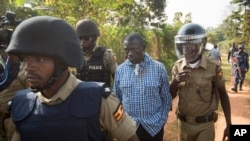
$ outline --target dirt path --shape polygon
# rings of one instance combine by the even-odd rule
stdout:
[[[232,79],[228,82],[226,86],[228,94],[229,94],[231,107],[231,112],[232,124],[250,124],[250,85],[248,84],[244,84],[243,87],[243,91],[239,91],[236,93],[233,91],[231,91],[231,87],[233,86],[233,77],[230,78]],[[225,120],[223,112],[222,112],[220,113],[219,114],[219,118],[216,124],[215,123],[216,129],[216,136],[215,141],[221,141],[223,136],[223,130],[226,125],[225,124]]]
[[[230,79],[226,81],[226,88],[230,99],[231,107],[231,112],[232,124],[250,124],[250,84],[246,84],[246,82],[243,86],[243,91],[240,91],[236,93],[230,90],[233,85],[233,77],[230,78]],[[176,117],[174,113],[176,107],[177,99],[174,99],[173,104],[173,108],[172,112],[169,113],[169,117],[166,126],[165,124],[165,128],[164,141],[177,141],[177,130]],[[216,130],[216,134],[215,141],[222,141],[223,133],[225,126],[225,120],[223,112],[221,112],[220,111],[218,120],[215,125]]]

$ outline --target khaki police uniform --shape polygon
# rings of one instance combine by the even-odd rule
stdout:
[[[179,133],[180,141],[196,140],[197,141],[211,141],[215,137],[214,128],[214,121],[217,115],[215,112],[218,108],[218,96],[215,91],[215,87],[224,87],[225,79],[223,78],[219,63],[217,60],[208,58],[203,54],[199,63],[196,67],[192,69],[187,62],[183,58],[177,61],[172,69],[172,82],[177,74],[185,70],[191,70],[190,79],[185,82],[181,82],[177,85],[178,89],[177,93],[179,97],[178,106],[176,113],[179,120],[178,121]],[[199,134],[199,138],[195,137]]]
[[[105,54],[104,52],[103,62],[106,69],[109,70],[112,75],[114,75],[117,67],[118,66],[116,61],[116,57],[113,51],[111,50],[113,49],[106,49]],[[90,59],[94,52],[98,47],[96,46],[94,47],[92,52],[84,52],[84,58],[87,62]]]
[[[14,80],[13,81],[9,87],[4,90],[0,92],[0,114],[1,118],[0,125],[1,135],[6,136],[6,139],[9,141],[10,141],[13,134],[14,134],[15,128],[14,124],[11,118],[11,116],[9,112],[9,104],[8,104],[11,100],[15,94],[18,90],[26,88],[24,71],[23,70],[22,66],[21,65],[20,71],[16,79]]]
[[[115,98],[114,94],[110,94],[107,98],[103,97],[102,100],[100,117],[101,129],[107,131],[108,131],[109,135],[120,141],[125,141],[127,140],[136,133],[136,128],[135,123],[127,114],[124,110],[119,101],[117,98]],[[71,74],[66,82],[58,91],[52,98],[48,99],[43,96],[40,92],[37,93],[39,100],[46,104],[50,105],[57,104],[67,99],[67,98],[70,94],[77,86],[81,81],[77,79],[76,78],[73,74]],[[14,136],[11,141],[20,141],[20,135],[19,137],[18,131],[16,131]]]

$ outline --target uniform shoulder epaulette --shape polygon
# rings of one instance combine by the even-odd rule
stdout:
[[[112,49],[108,49],[105,51],[112,52],[113,52]]]
[[[220,62],[217,60],[212,58],[208,58],[208,61],[214,64],[219,65],[220,65]]]
[[[223,72],[220,66],[220,62],[217,60],[212,58],[208,58],[208,61],[211,62],[211,63],[216,65],[215,70],[216,74],[216,78],[220,79],[223,75]]]

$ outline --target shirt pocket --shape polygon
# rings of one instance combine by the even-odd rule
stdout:
[[[127,95],[127,96],[131,95],[132,91],[133,93],[132,83],[129,83],[129,81],[121,81],[120,86],[120,88],[122,95]]]
[[[204,102],[211,102],[212,94],[212,82],[208,81],[197,81],[196,86],[196,92],[200,99]]]
[[[147,82],[145,86],[145,90],[144,94],[150,102],[149,105],[153,106],[151,107],[157,106],[152,104],[159,104],[161,103],[157,103],[161,101],[160,92],[161,94],[160,90],[160,86],[159,82],[153,81],[155,82],[151,81],[153,82]]]

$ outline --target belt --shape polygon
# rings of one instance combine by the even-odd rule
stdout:
[[[202,123],[206,122],[215,121],[217,116],[217,113],[213,112],[212,114],[208,115],[199,116],[195,117],[185,116],[186,115],[177,114],[178,118],[182,121],[190,123]]]

